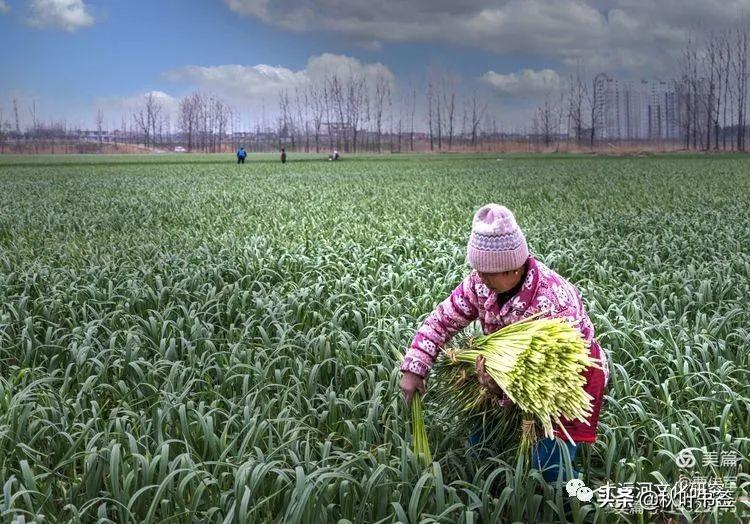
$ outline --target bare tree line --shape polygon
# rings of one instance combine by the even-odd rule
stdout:
[[[283,91],[279,96],[278,122],[274,130],[280,147],[282,143],[294,150],[319,152],[323,148],[355,153],[359,151],[380,152],[414,151],[419,140],[428,140],[431,150],[452,151],[456,145],[476,147],[482,134],[482,124],[488,105],[474,90],[469,98],[461,99],[454,83],[444,77],[434,79],[428,84],[426,97],[427,109],[424,122],[427,130],[419,130],[417,86],[412,85],[401,93],[395,93],[390,79],[381,74],[371,78],[351,72],[345,75],[332,73],[305,86]],[[463,108],[462,126],[459,131],[459,114]]]
[[[228,104],[219,98],[202,93],[196,92],[181,99],[178,108],[178,126],[184,146],[189,151],[218,152],[222,150],[222,145],[230,130],[233,119],[233,111]]]
[[[63,121],[41,121],[35,100],[22,107],[14,97],[8,112],[0,105],[0,152],[70,152],[69,143],[86,143],[72,151],[94,151],[93,146],[126,144],[144,150],[170,150],[177,146],[196,152],[224,152],[242,145],[256,151],[269,151],[284,147],[291,151],[316,152],[338,149],[347,153],[368,152],[504,150],[504,143],[524,141],[532,148],[550,150],[605,147],[633,141],[659,143],[670,149],[745,151],[747,142],[747,116],[750,42],[747,25],[738,26],[690,39],[680,54],[676,77],[668,81],[620,82],[603,73],[588,75],[580,63],[562,85],[551,85],[525,125],[503,128],[502,116],[490,109],[490,102],[476,90],[462,90],[453,76],[430,72],[423,87],[413,83],[406,88],[396,89],[391,78],[382,73],[368,76],[356,71],[334,72],[281,91],[271,122],[266,120],[264,100],[261,118],[256,118],[254,126],[241,123],[240,113],[217,95],[197,91],[180,99],[174,116],[154,93],[147,93],[129,116],[123,116],[119,126],[108,124],[103,109],[96,110],[93,130],[70,129]],[[21,130],[21,121],[31,122]]]
[[[747,27],[733,27],[722,32],[709,34],[700,44],[693,36],[682,51],[679,75],[674,81],[675,88],[680,104],[678,119],[683,144],[686,149],[705,150],[728,150],[745,151],[747,140],[747,116],[749,67],[748,62],[750,47]]]
[[[32,99],[27,108],[27,116],[30,123],[24,130],[21,126],[21,121],[24,110],[19,103],[18,99],[14,97],[11,101],[11,111],[7,116],[2,106],[0,106],[0,154],[12,152],[36,153],[47,152],[83,152],[78,148],[72,149],[64,147],[70,134],[80,134],[77,130],[69,129],[64,121],[53,121],[43,122],[38,115],[36,101]]]
[[[603,143],[610,145],[625,141],[636,140],[667,143],[674,142],[675,148],[694,150],[722,150],[745,151],[748,137],[747,121],[750,39],[748,26],[737,26],[721,32],[707,34],[700,41],[694,36],[690,38],[681,53],[678,76],[668,82],[659,82],[665,86],[647,93],[627,85],[618,86],[616,81],[601,72],[590,79],[579,66],[558,91],[550,89],[532,117],[531,135],[538,144],[559,149],[561,141],[592,148]],[[640,82],[649,86],[654,83]]]

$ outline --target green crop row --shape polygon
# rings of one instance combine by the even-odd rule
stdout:
[[[587,484],[676,481],[682,472],[673,459],[684,448],[739,455],[737,498],[750,491],[750,349],[748,345],[750,318],[750,177],[744,157],[690,158],[485,157],[421,157],[403,158],[236,164],[154,157],[136,164],[122,158],[104,160],[0,160],[0,520],[107,522],[560,522],[568,496],[533,472],[527,479],[501,454],[480,460],[467,451],[468,426],[447,418],[425,397],[426,430],[436,462],[424,469],[409,447],[410,415],[398,393],[398,360],[422,318],[466,275],[465,244],[474,210],[492,200],[513,209],[535,255],[580,287],[602,346],[610,353],[612,373],[596,442],[577,458]],[[573,500],[570,519],[576,522],[739,522],[748,518],[747,505],[728,512],[629,515]],[[726,472],[699,462],[691,472],[708,476]]]

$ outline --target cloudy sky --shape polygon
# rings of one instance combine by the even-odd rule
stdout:
[[[74,125],[90,125],[99,106],[110,123],[119,125],[119,119],[147,92],[156,92],[166,106],[195,88],[215,92],[243,110],[246,121],[252,121],[264,105],[270,113],[282,88],[301,84],[329,70],[355,70],[363,74],[387,77],[401,95],[415,85],[422,94],[426,77],[438,73],[451,79],[460,92],[480,92],[490,103],[500,122],[510,126],[523,120],[530,110],[580,63],[590,73],[605,72],[622,79],[672,78],[683,46],[691,32],[703,33],[724,28],[750,14],[750,0],[240,0],[0,0],[0,107],[7,121],[13,96],[21,103],[21,118],[28,120],[31,101],[35,101],[39,117],[63,119]]]

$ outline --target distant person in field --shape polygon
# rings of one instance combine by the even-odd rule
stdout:
[[[489,204],[476,211],[467,248],[467,259],[472,270],[444,301],[439,304],[417,331],[406,354],[400,369],[403,373],[400,385],[409,404],[415,392],[425,393],[425,379],[442,348],[457,333],[478,318],[485,335],[540,312],[547,318],[564,317],[577,324],[584,338],[590,345],[590,356],[597,361],[601,358],[603,369],[588,367],[585,372],[585,391],[593,397],[592,414],[587,423],[563,420],[563,425],[576,445],[570,443],[559,428],[554,432],[562,441],[546,438],[539,439],[532,452],[532,465],[541,471],[548,482],[556,481],[559,469],[564,468],[560,445],[566,445],[572,461],[580,443],[594,443],[597,437],[596,431],[605,387],[609,377],[606,357],[595,338],[593,326],[585,310],[580,293],[572,284],[529,253],[525,237],[510,210],[497,204]],[[499,404],[506,406],[511,402],[486,371],[484,358],[479,356],[475,364],[479,382],[491,394],[497,395]],[[477,428],[468,440],[473,445],[483,441],[486,428]]]
[[[286,163],[287,157],[285,150],[285,148],[281,148],[281,150],[280,159],[282,164]]]
[[[247,153],[244,147],[240,147],[237,151],[236,155],[237,157],[237,163],[240,164],[244,164]]]
[[[329,156],[329,160],[330,160],[334,161],[339,160],[339,154],[337,150],[335,148],[332,153]]]

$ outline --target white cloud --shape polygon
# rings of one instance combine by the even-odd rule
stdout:
[[[363,63],[359,60],[348,56],[326,53],[315,56],[309,58],[305,72],[310,79],[319,81],[330,75],[334,74],[340,78],[347,79],[352,76],[356,76],[363,77],[368,80],[368,84],[374,84],[374,80],[379,77],[383,77],[387,81],[393,84],[395,77],[388,67],[379,62],[375,63]]]
[[[203,66],[190,65],[170,71],[165,74],[166,79],[173,82],[196,85],[230,97],[265,97],[274,96],[284,89],[292,89],[306,81],[306,76],[304,72],[296,72],[284,67],[264,65],[253,66],[233,65]]]
[[[30,13],[26,20],[29,25],[33,27],[44,28],[57,28],[72,32],[78,29],[92,25],[95,22],[93,16],[88,12],[87,7],[82,0],[30,0],[29,5]]]
[[[484,49],[499,54],[524,54],[558,60],[565,64],[605,65],[608,71],[619,70],[646,75],[663,73],[674,61],[692,30],[718,29],[750,13],[750,0],[466,0],[459,2],[452,0],[328,0],[224,0],[227,6],[236,12],[256,18],[267,24],[297,32],[326,31],[343,35],[355,42],[375,47],[382,43],[428,41],[441,42]]]
[[[299,30],[306,29],[308,22],[312,20],[316,15],[314,9],[310,6],[301,5],[285,0],[274,0],[273,7],[270,0],[225,0],[229,7],[234,11],[255,17],[265,22],[292,30]]]
[[[6,0],[0,0],[0,14],[3,14],[9,12],[11,8],[7,4],[5,1]]]
[[[433,40],[472,45],[502,53],[522,49],[529,51],[544,49],[552,51],[561,44],[573,48],[586,46],[589,38],[604,33],[606,21],[598,10],[578,0],[470,0],[459,2],[448,0],[420,0],[405,2],[398,0],[351,0],[344,2],[333,0],[313,0],[303,3],[290,0],[225,0],[230,9],[256,18],[266,23],[295,31],[324,30],[345,34],[360,42],[367,42],[371,45],[381,42],[403,42]],[[576,31],[570,32],[571,26],[575,26]]]
[[[115,126],[119,126],[122,119],[129,120],[134,113],[143,108],[149,93],[161,107],[164,114],[173,117],[177,112],[180,100],[162,91],[154,90],[145,92],[127,96],[98,98],[93,103],[93,108],[101,108],[104,112],[107,120]],[[93,110],[95,115],[96,109]]]
[[[233,65],[200,66],[190,65],[166,72],[164,76],[169,81],[194,86],[214,92],[235,102],[246,104],[262,98],[274,103],[278,95],[284,90],[293,91],[295,87],[306,85],[309,81],[319,81],[331,74],[336,74],[339,78],[346,79],[353,75],[364,77],[369,80],[373,80],[379,76],[394,85],[394,75],[387,67],[379,63],[363,63],[354,57],[324,53],[310,58],[305,68],[297,71],[281,66],[273,66],[262,64],[253,66]],[[372,81],[367,84],[375,85]]]
[[[561,79],[557,72],[551,69],[534,70],[530,69],[525,69],[516,73],[503,74],[493,71],[489,71],[482,76],[481,80],[493,88],[494,92],[500,95],[518,97],[532,97],[558,90],[562,84]]]
[[[98,110],[102,111],[106,128],[112,129],[121,129],[123,125],[126,127],[135,126],[134,117],[140,110],[145,109],[146,99],[150,93],[161,108],[161,116],[168,117],[170,125],[173,129],[176,125],[179,103],[178,99],[165,92],[158,90],[151,90],[128,95],[99,97],[89,101],[85,110],[78,108],[77,120],[82,126],[93,129],[96,124],[96,118]]]

